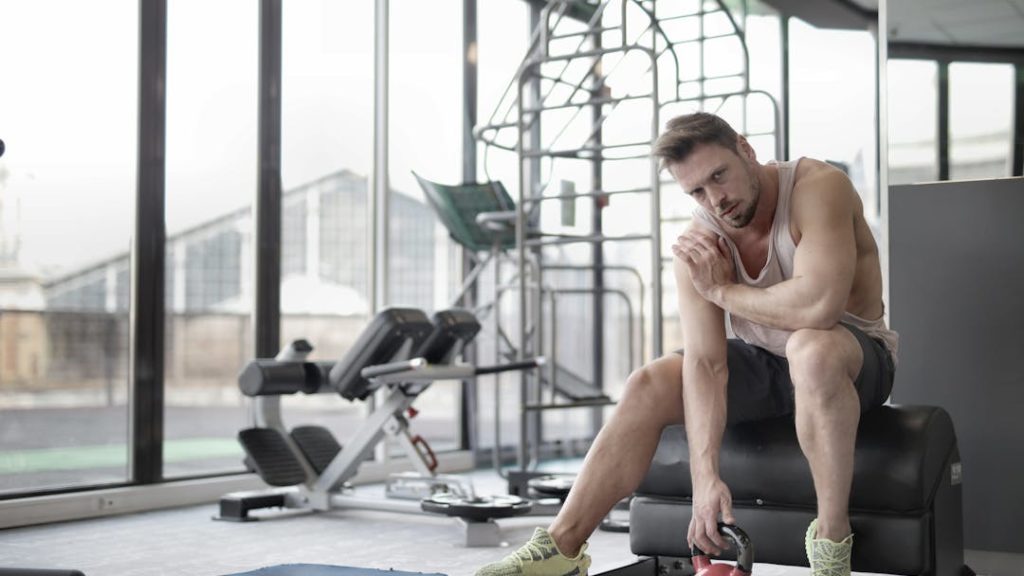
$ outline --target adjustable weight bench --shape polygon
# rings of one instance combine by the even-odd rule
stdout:
[[[407,412],[415,401],[436,379],[474,379],[477,375],[537,367],[542,358],[484,368],[452,363],[481,328],[472,313],[457,308],[438,312],[430,319],[420,310],[408,308],[387,308],[376,315],[339,363],[305,361],[313,346],[302,339],[292,343],[275,358],[250,361],[238,378],[242,393],[253,398],[253,427],[242,430],[238,437],[247,456],[246,462],[272,489],[224,494],[216,520],[251,521],[250,511],[266,508],[290,508],[322,511],[351,508],[417,513],[426,512],[419,501],[412,502],[406,493],[403,500],[360,498],[349,491],[347,484],[385,436],[397,440],[418,474],[411,482],[432,492],[440,490],[473,500],[473,515],[464,525],[467,545],[496,545],[500,541],[497,525],[489,518],[527,513],[532,508],[521,499],[486,502],[473,494],[472,486],[455,478],[436,475],[437,459],[424,438],[410,432]],[[281,397],[294,394],[336,393],[351,401],[364,400],[386,386],[386,394],[343,448],[328,428],[320,426],[298,426],[289,431],[281,419]]]
[[[963,562],[962,471],[953,424],[948,412],[936,407],[908,406],[884,406],[862,415],[858,432],[850,510],[854,538],[852,570],[907,575],[954,576],[974,573]],[[816,498],[809,468],[799,446],[792,417],[736,425],[726,429],[720,453],[720,476],[732,490],[734,518],[752,539],[755,562],[808,566],[802,541],[807,527],[816,515]],[[630,512],[630,550],[646,558],[639,563],[606,574],[638,574],[684,575],[693,573],[686,537],[691,515],[692,495],[688,447],[682,425],[665,428],[650,469],[632,501]]]

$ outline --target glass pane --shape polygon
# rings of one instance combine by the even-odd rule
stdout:
[[[938,104],[937,65],[934,61],[900,60],[889,60],[887,67],[888,141],[889,156],[888,181],[890,185],[938,180],[937,108]]]
[[[388,305],[418,307],[428,313],[447,307],[453,291],[452,282],[458,279],[458,252],[425,199],[411,171],[433,181],[454,184],[461,182],[463,117],[462,94],[462,0],[438,0],[430,3],[417,0],[392,0],[390,7],[389,141],[390,213],[390,237]],[[427,438],[435,450],[454,447],[459,444],[460,386],[458,382],[436,382],[416,403],[419,414],[414,423],[417,432]]]
[[[164,477],[175,477],[240,470],[243,456],[235,435],[247,423],[235,377],[252,354],[251,315],[253,306],[251,205],[256,187],[258,35],[258,6],[245,0],[232,0],[210,3],[199,0],[178,0],[168,3],[166,202],[167,250],[166,258],[165,417]]]
[[[804,156],[833,162],[843,168],[862,197],[867,218],[877,218],[876,173],[876,144],[877,134],[875,41],[868,31],[845,31],[816,28],[794,17],[790,25],[790,159]]]
[[[127,409],[129,257],[137,142],[138,1],[106,0],[88,3],[50,0],[0,3],[0,54],[5,54],[0,95],[0,130],[7,149],[0,161],[0,413],[0,494],[127,481]]]
[[[950,180],[957,180],[1006,177],[1011,175],[1012,165],[1013,104],[1015,93],[1015,74],[1013,64],[1004,64],[951,63],[949,67],[950,107],[949,115],[950,143]]]
[[[516,120],[516,108],[512,106],[517,92],[517,84],[511,81],[529,46],[530,34],[529,20],[530,8],[528,3],[515,0],[478,2],[477,10],[478,114],[477,126],[495,125]],[[481,378],[477,387],[477,445],[482,448],[493,448],[495,441],[494,395],[500,392],[501,412],[500,440],[505,446],[517,442],[519,426],[517,409],[519,398],[518,374],[506,373]],[[478,179],[482,181],[501,181],[511,196],[516,197],[518,186],[518,165],[515,152],[478,144]],[[495,365],[495,335],[493,327],[493,314],[482,318],[483,329],[476,339],[479,363]],[[488,138],[514,149],[518,134],[515,127],[487,133]],[[493,293],[493,268],[489,267],[481,276],[479,291],[481,304],[490,300]],[[505,327],[510,326],[512,296],[501,302],[508,317],[503,320]],[[507,268],[504,272],[506,281],[512,272]]]
[[[323,2],[319,0],[291,0],[283,4],[282,157],[283,205],[282,226],[281,344],[304,338],[315,347],[309,358],[326,361],[341,359],[369,321],[369,264],[368,176],[372,170],[374,95],[374,2]],[[366,403],[351,404],[333,393],[313,396],[295,395],[283,399],[282,408],[289,425],[318,425],[328,427],[344,446],[361,423]]]

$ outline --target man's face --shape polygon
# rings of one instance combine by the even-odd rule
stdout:
[[[760,196],[760,187],[751,163],[752,159],[747,158],[717,144],[701,144],[696,146],[685,160],[668,165],[667,169],[686,194],[694,198],[705,210],[733,228],[742,228],[748,225],[754,217]],[[747,152],[743,143],[739,144],[740,154]]]

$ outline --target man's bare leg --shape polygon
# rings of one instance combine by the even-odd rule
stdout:
[[[623,395],[611,417],[599,433],[585,458],[583,465],[563,506],[548,530],[561,552],[572,558],[616,503],[633,493],[645,476],[665,426],[683,423],[682,376],[682,355],[668,354],[646,365],[629,376]]]
[[[817,537],[839,542],[851,533],[848,510],[854,463],[854,450],[860,415],[859,397],[853,385],[863,362],[863,352],[855,337],[841,325],[829,330],[799,330],[793,334],[787,344],[787,355],[794,387],[796,408],[795,420],[800,446],[810,465],[818,501]]]

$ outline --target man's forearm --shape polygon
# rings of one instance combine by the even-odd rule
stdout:
[[[815,290],[805,279],[795,278],[764,288],[759,288],[737,283],[720,286],[712,296],[714,303],[729,313],[768,327],[786,330],[809,328],[828,329],[838,322],[841,308],[825,301],[819,290]]]
[[[718,465],[720,448],[726,421],[726,390],[728,374],[724,361],[718,366],[685,356],[683,366],[685,426],[690,455],[691,475],[695,483],[699,478],[717,478],[719,471]]]

